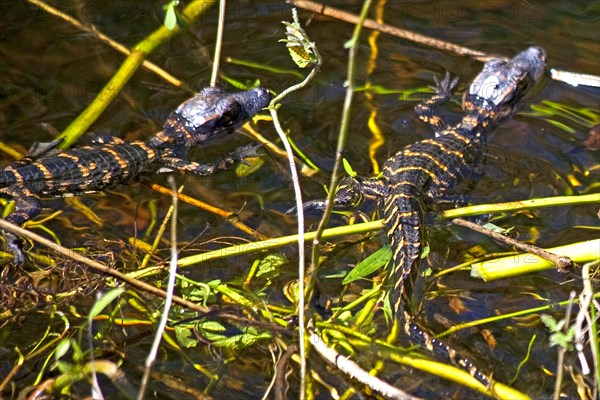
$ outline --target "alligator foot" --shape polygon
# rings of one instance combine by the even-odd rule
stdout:
[[[449,99],[451,97],[453,89],[454,89],[458,81],[458,76],[451,80],[450,79],[450,72],[446,71],[444,79],[440,81],[438,77],[434,75],[434,79],[436,86],[431,88],[436,91],[437,95],[445,99]]]
[[[9,250],[9,252],[13,254],[13,264],[17,266],[23,265],[25,261],[25,255],[22,249],[22,242],[17,236],[12,233],[8,232],[3,232],[2,235],[4,238],[7,246]]]

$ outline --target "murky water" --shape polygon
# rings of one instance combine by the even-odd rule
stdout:
[[[53,139],[43,123],[61,132],[95,96],[124,58],[91,36],[25,2],[3,2],[0,25],[0,140],[25,153],[32,142]],[[469,202],[484,203],[583,193],[598,177],[598,153],[583,146],[591,127],[600,120],[600,89],[575,87],[547,79],[539,92],[528,101],[555,113],[548,117],[527,106],[520,114],[500,127],[491,138],[484,176],[469,194]],[[389,1],[383,14],[386,23],[483,51],[509,56],[533,44],[546,48],[549,66],[563,70],[600,75],[600,3],[555,1],[530,3],[510,1],[481,2]],[[363,34],[357,80],[393,92],[389,94],[356,93],[346,157],[360,175],[373,175],[367,144],[373,137],[367,126],[370,110],[377,110],[377,122],[386,142],[375,154],[379,164],[404,145],[433,135],[429,128],[417,120],[413,108],[426,94],[403,100],[397,92],[432,85],[432,76],[449,72],[460,77],[460,92],[482,67],[480,62],[382,34],[377,41],[379,53],[373,73],[367,73],[368,44]],[[352,33],[353,25],[300,11],[301,19],[325,61],[316,83],[285,100],[280,116],[298,147],[322,169],[322,173],[302,181],[305,199],[321,198],[334,155],[344,93],[347,53],[343,46]],[[86,247],[102,256],[123,250],[130,236],[142,237],[150,225],[153,203],[161,220],[171,199],[139,184],[81,198],[104,222],[101,228],[63,199],[44,203],[52,209],[65,209],[61,216],[47,224],[67,247]],[[581,290],[577,278],[549,272],[487,284],[471,279],[466,272],[447,275],[439,281],[438,298],[425,303],[425,316],[432,322],[437,313],[456,323],[566,300],[570,290]],[[238,178],[232,171],[208,178],[186,177],[185,193],[239,214],[241,221],[271,238],[295,233],[293,218],[281,216],[294,202],[287,168],[280,158],[267,153],[265,166],[246,178]],[[548,331],[536,320],[503,322],[489,327],[498,344],[491,350],[478,332],[460,333],[458,339],[484,368],[493,367],[497,378],[507,382],[524,356],[533,332],[539,336],[515,386],[535,398],[549,397],[555,380],[542,369],[555,370],[556,349],[548,350]],[[280,20],[290,20],[290,8],[282,2],[239,2],[229,5],[222,55],[279,69],[295,69],[283,44],[277,42],[285,35]],[[108,133],[130,139],[147,137],[157,130],[170,111],[188,95],[141,69],[91,129],[95,133]],[[203,391],[209,380],[192,368],[191,360],[223,370],[224,378],[211,393],[216,398],[256,398],[263,393],[272,375],[272,360],[264,344],[251,349],[228,368],[222,367],[226,355],[205,347],[185,360],[175,350],[161,361],[159,372],[176,376],[187,385]],[[61,9],[131,47],[161,24],[163,2],[108,1],[104,2],[61,2]],[[580,226],[598,226],[596,205],[544,209],[507,215],[495,223],[506,227],[515,226],[520,239],[550,247],[595,238],[597,234]],[[210,9],[196,26],[150,55],[152,61],[195,88],[208,85],[217,11]],[[180,241],[193,243],[184,252],[215,249],[248,237],[221,218],[184,204],[180,210]],[[458,264],[479,245],[489,251],[506,250],[482,237],[448,225],[430,227],[431,267],[442,268]],[[17,331],[41,337],[50,321],[33,310],[0,326],[0,382],[15,362],[14,347],[32,346]],[[323,265],[321,297],[339,298],[340,279],[327,277],[347,270],[386,241],[380,234],[362,246],[347,243],[339,246]],[[130,383],[136,384],[151,333],[142,326],[113,333],[114,352],[125,351]],[[259,79],[261,84],[278,92],[299,81],[295,76],[223,62],[221,73],[246,84]],[[255,258],[216,261],[191,270],[188,276],[201,280],[240,280]],[[476,396],[420,373],[409,377],[400,369],[387,378],[401,386],[408,379],[424,384],[415,394],[429,398]],[[196,159],[209,160],[250,139],[234,134],[221,143],[193,154]],[[282,285],[295,277],[295,264],[291,261],[268,291],[270,298],[279,298]],[[40,366],[28,363],[14,381],[17,391],[33,382]],[[183,396],[170,384],[154,387],[156,399]],[[361,4],[339,1],[330,4],[358,14]],[[590,113],[579,119],[580,114],[556,113],[555,104]],[[261,134],[278,143],[269,123],[260,123]],[[134,269],[144,255],[127,256],[127,268]],[[456,101],[444,112],[450,119],[459,117]],[[83,313],[90,298],[79,297],[78,310]],[[564,392],[572,398],[576,392],[570,379]],[[292,247],[283,250],[293,262],[297,254]],[[315,228],[319,217],[311,215],[307,228]],[[332,223],[343,224],[347,219],[336,216]],[[7,154],[0,154],[4,164],[12,160]],[[165,178],[156,176],[150,180],[165,184]],[[362,210],[373,211],[375,205],[368,203]],[[565,313],[560,308],[554,315],[558,319]],[[322,389],[321,399],[330,396]]]

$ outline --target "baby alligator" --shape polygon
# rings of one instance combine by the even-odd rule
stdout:
[[[14,200],[17,208],[5,219],[19,226],[39,214],[42,208],[40,197],[69,197],[99,191],[134,180],[143,174],[174,170],[185,171],[204,176],[213,174],[226,168],[232,164],[255,154],[255,146],[244,146],[214,163],[187,162],[186,156],[189,149],[227,132],[231,132],[267,105],[270,97],[269,93],[262,88],[231,94],[216,88],[205,88],[197,95],[181,104],[167,119],[162,130],[149,140],[129,142],[115,137],[103,136],[95,140],[93,145],[60,151],[56,147],[60,141],[34,146],[26,157],[11,164],[0,171],[0,196]],[[3,232],[3,236],[14,257],[13,263],[19,265],[26,261],[18,239],[13,233]]]
[[[424,140],[405,147],[384,163],[382,180],[347,178],[342,181],[335,199],[335,205],[357,205],[363,195],[373,196],[382,200],[384,223],[393,253],[393,265],[390,275],[393,286],[390,297],[397,328],[401,323],[409,337],[437,355],[460,366],[485,385],[489,386],[489,379],[474,367],[472,363],[440,341],[433,338],[416,324],[404,304],[409,295],[407,282],[411,272],[417,269],[422,247],[421,231],[423,224],[423,214],[428,204],[447,201],[452,189],[464,178],[473,173],[475,168],[483,162],[488,132],[515,112],[515,107],[520,98],[541,79],[545,66],[545,51],[538,47],[531,47],[507,61],[497,59],[487,62],[482,71],[471,84],[462,101],[463,117],[461,122],[454,126],[448,126],[436,113],[436,108],[448,101],[457,80],[450,82],[449,75],[441,82],[437,82],[437,92],[431,99],[416,108],[418,116],[435,129],[437,138]],[[323,208],[326,202],[315,201],[304,204],[309,208]]]

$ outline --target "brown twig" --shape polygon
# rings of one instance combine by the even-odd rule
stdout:
[[[490,237],[495,240],[508,246],[513,246],[521,250],[538,256],[554,263],[559,271],[563,272],[573,266],[573,262],[569,257],[557,255],[547,251],[539,247],[521,242],[490,230],[482,226],[472,222],[470,222],[460,218],[456,218],[451,221],[456,225],[463,226]]]
[[[405,39],[417,43],[435,48],[449,51],[464,56],[468,56],[483,62],[493,59],[502,59],[506,60],[509,58],[502,56],[489,54],[458,45],[453,43],[433,38],[387,24],[377,22],[371,19],[364,20],[364,27]],[[359,17],[355,15],[336,8],[327,6],[308,0],[287,0],[290,4],[303,9],[332,18],[337,19],[353,24],[358,23]],[[551,78],[560,81],[576,86],[581,85],[595,87],[600,87],[600,76],[588,74],[584,74],[567,71],[558,70],[551,68]]]
[[[379,23],[371,19],[365,19],[363,26],[369,29],[375,30],[428,46],[453,52],[460,55],[472,57],[483,62],[493,58],[507,58],[499,56],[486,54],[485,52],[478,51],[449,42],[433,38],[383,23]],[[357,15],[332,7],[327,6],[308,0],[288,0],[288,2],[296,7],[337,19],[356,25],[360,19]]]
[[[177,195],[177,199],[214,214],[221,216],[237,228],[259,240],[267,240],[268,237],[258,232],[241,222],[236,220],[236,214],[219,208],[203,202],[194,198],[181,193]],[[166,187],[150,182],[144,181],[145,185],[160,193],[168,195],[172,195],[172,191]]]
[[[275,372],[276,376],[275,387],[275,392],[274,390],[276,400],[284,400],[288,398],[287,393],[288,387],[286,383],[287,373],[287,369],[289,362],[292,357],[298,350],[298,345],[292,343],[287,349],[276,364]]]

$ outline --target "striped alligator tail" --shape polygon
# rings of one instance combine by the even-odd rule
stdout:
[[[411,284],[410,279],[411,273],[419,274],[418,266],[422,243],[421,238],[420,225],[422,210],[422,206],[417,198],[407,193],[395,193],[385,198],[384,209],[385,220],[384,221],[393,253],[393,268],[390,275],[393,283],[393,287],[390,292],[390,298],[395,320],[406,333],[410,341],[425,348],[441,360],[447,361],[463,369],[487,387],[491,386],[489,378],[475,367],[473,363],[443,342],[435,338],[429,333],[418,325],[407,309],[405,299],[409,297]]]

